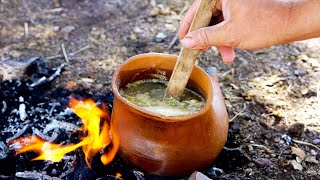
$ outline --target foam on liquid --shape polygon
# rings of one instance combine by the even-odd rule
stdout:
[[[174,99],[164,99],[164,97],[167,86],[168,81],[155,79],[150,79],[148,80],[142,80],[127,84],[124,88],[120,89],[120,94],[126,99],[132,103],[141,107],[146,110],[166,116],[179,116],[192,114],[197,112],[201,110],[205,103],[205,99],[199,94],[187,88],[181,97],[179,101]]]

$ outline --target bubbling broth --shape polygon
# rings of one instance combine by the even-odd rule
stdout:
[[[176,116],[187,115],[195,113],[199,111],[204,107],[205,103],[205,99],[198,93],[186,88],[179,100],[171,98],[164,98],[165,92],[167,87],[168,81],[164,80],[154,79],[148,79],[146,80],[141,80],[133,82],[128,84],[123,88],[120,89],[120,94],[126,99],[132,103],[143,108],[143,109],[166,116]]]

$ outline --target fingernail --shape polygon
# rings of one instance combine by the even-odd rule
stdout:
[[[217,68],[215,67],[208,67],[207,69],[207,73],[210,75],[218,73],[217,72]]]
[[[196,46],[195,43],[192,38],[188,37],[184,38],[182,41],[182,45],[186,48],[194,48]]]

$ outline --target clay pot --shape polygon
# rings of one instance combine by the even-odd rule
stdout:
[[[221,151],[226,141],[228,128],[228,117],[223,98],[217,81],[213,86],[210,78],[202,69],[197,66],[193,69],[188,85],[188,87],[204,95],[206,99],[206,103],[203,109],[197,113],[190,115],[172,117],[168,117],[147,111],[131,103],[122,97],[119,93],[119,88],[123,87],[130,82],[142,79],[150,78],[150,74],[160,73],[170,77],[178,56],[153,53],[136,55],[130,58],[123,63],[115,73],[112,82],[112,89],[115,96],[113,110],[111,120],[111,126],[113,138],[120,141],[120,153],[124,159],[130,162],[148,173],[166,176],[180,176],[189,174],[196,170],[200,170],[209,166]]]

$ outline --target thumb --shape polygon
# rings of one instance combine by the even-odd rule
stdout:
[[[224,62],[228,64],[234,61],[235,56],[233,48],[236,41],[235,41],[229,36],[228,35],[226,25],[226,20],[222,22],[213,26],[201,28],[188,33],[182,41],[182,45],[186,48],[195,49],[200,50],[207,49],[212,46],[217,46],[220,53]]]
[[[194,49],[198,49],[198,50],[207,48],[211,46],[231,46],[225,43],[227,39],[228,41],[228,37],[225,28],[226,23],[224,21],[216,25],[208,27],[204,27],[190,32],[186,34],[186,35],[182,41],[182,45],[186,48]]]

